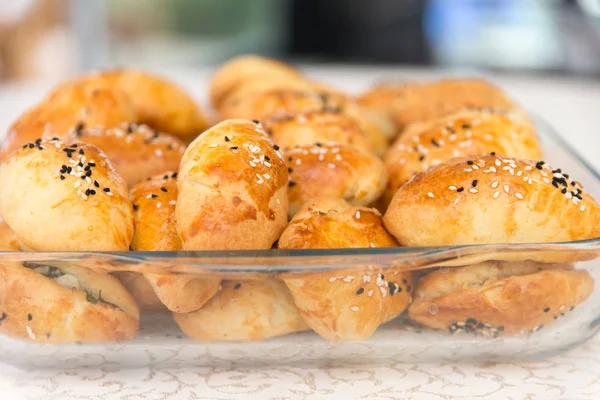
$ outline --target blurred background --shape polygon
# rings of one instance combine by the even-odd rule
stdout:
[[[240,53],[255,52],[297,62],[340,63],[479,68],[507,71],[573,75],[596,79],[600,77],[600,0],[269,0],[2,0],[0,7],[0,80],[47,79],[55,80],[88,69],[124,65],[155,68],[211,66]]]

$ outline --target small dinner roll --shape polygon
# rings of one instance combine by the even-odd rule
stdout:
[[[386,152],[384,159],[389,175],[389,179],[386,191],[386,203],[390,201],[397,189],[414,175],[432,166],[446,162],[454,158],[487,154],[491,152],[526,159],[540,159],[542,154],[534,128],[531,124],[522,121],[520,117],[513,112],[506,112],[479,110],[463,110],[454,114],[427,122],[411,124]]]
[[[343,145],[351,145],[367,152],[371,151],[371,143],[357,121],[351,117],[335,110],[317,110],[269,118],[263,121],[264,130],[270,134],[274,142],[278,144],[282,149],[291,148],[297,146],[313,145],[317,143],[337,143]]]
[[[256,341],[301,331],[309,329],[295,306],[291,295],[285,284],[274,279],[263,279],[259,280],[233,281],[223,281],[223,289],[202,308],[194,312],[173,314],[174,319],[185,334],[194,339],[205,341]]]
[[[494,337],[533,332],[552,323],[589,297],[593,290],[594,281],[586,270],[574,270],[567,264],[539,264],[531,261],[517,262],[492,261],[465,267],[453,268],[448,271],[434,271],[420,278],[414,296],[414,301],[409,307],[409,314],[412,319],[431,328],[445,330],[452,334],[464,332]]]
[[[395,317],[405,310],[411,300],[412,281],[410,272],[402,272],[396,269],[383,269],[375,265],[361,267],[357,266],[352,270],[299,275],[286,277],[285,281],[292,293],[295,303],[309,326],[328,341],[353,340],[362,340],[372,335],[379,325]],[[354,207],[340,199],[324,197],[316,199],[305,204],[292,220],[279,240],[279,247],[285,249],[304,249],[393,247],[397,245],[395,241],[384,229],[380,213],[376,210],[363,207]]]
[[[390,83],[378,85],[362,95],[359,99],[360,105],[384,116],[388,116],[392,118],[399,129],[403,129],[412,122],[425,121],[453,113],[464,108],[491,108],[510,109],[515,107],[514,103],[496,86],[484,80],[478,79],[443,79],[425,83]]]
[[[177,251],[182,249],[182,245],[176,230],[175,215],[175,210],[177,199],[177,173],[169,172],[139,183],[131,190],[131,197],[135,213],[135,232],[131,247],[133,251]],[[195,275],[143,274],[160,300],[171,312],[188,312],[196,310],[201,307],[220,290],[220,278]]]
[[[114,127],[126,122],[137,121],[137,114],[129,97],[123,91],[100,84],[89,85],[83,84],[67,83],[58,87],[45,99],[24,113],[9,127],[7,135],[0,151],[0,158],[4,158],[27,142],[31,142],[41,137],[45,134],[51,137],[64,135],[73,127],[83,123],[88,127]]]
[[[115,277],[72,265],[71,263],[33,263],[8,262],[0,264],[0,331],[10,336],[42,342],[64,343],[85,342],[106,342],[130,339],[137,334],[139,327],[139,310],[133,298]]]
[[[0,220],[0,251],[23,251],[16,236],[10,228],[4,221]]]
[[[434,167],[417,175],[396,192],[384,217],[385,227],[403,246],[438,246],[474,244],[561,242],[600,237],[600,208],[594,199],[584,192],[582,187],[575,179],[559,169],[554,169],[542,161],[537,162],[496,155],[488,155],[466,159],[460,159]]]
[[[260,124],[244,120],[227,120],[216,125],[199,136],[187,149],[181,162],[177,185],[179,193],[176,208],[176,226],[185,250],[270,249],[285,227],[287,221],[288,199],[287,194],[288,172],[279,148],[262,129]]]
[[[207,119],[195,102],[185,91],[174,83],[163,78],[146,72],[131,68],[123,68],[102,72],[98,74],[84,77],[80,80],[100,81],[104,80],[112,86],[121,90],[127,94],[132,102],[138,117],[136,120],[130,120],[127,122],[137,122],[148,125],[157,130],[179,137],[186,142],[191,141],[208,127]]]
[[[242,84],[246,82],[261,80],[302,80],[302,73],[293,67],[277,60],[256,55],[244,55],[232,59],[220,66],[215,72],[211,78],[210,83],[210,97],[212,105],[216,108],[220,108],[222,101],[230,95],[231,91],[235,90]]]
[[[318,143],[312,146],[297,147],[285,151],[286,160],[290,178],[288,194],[289,198],[289,213],[292,217],[306,201],[319,196],[329,196],[340,197],[354,205],[368,205],[377,200],[382,193],[387,182],[387,171],[382,161],[374,155],[358,149],[354,147],[328,143],[324,144]]]
[[[33,250],[50,251],[128,251],[133,234],[133,211],[125,181],[118,175],[103,152],[94,146],[74,141],[64,142],[57,139],[44,140],[39,139],[24,146],[0,163],[0,212],[2,217],[24,245]]]
[[[177,170],[185,148],[184,144],[180,139],[168,134],[158,132],[145,125],[130,123],[107,129],[100,127],[88,129],[81,124],[70,130],[64,138],[79,141],[99,147],[108,157],[114,167],[130,186],[153,175],[162,173],[171,170]]]
[[[116,277],[126,289],[134,298],[141,312],[169,312],[168,308],[163,304],[155,293],[154,290],[146,278],[141,274],[136,272],[121,271],[117,272],[113,272],[112,275]]]

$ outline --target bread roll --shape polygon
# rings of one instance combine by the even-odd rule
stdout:
[[[267,118],[263,123],[264,128],[271,136],[274,142],[278,144],[282,149],[291,148],[297,146],[309,146],[318,143],[337,143],[343,145],[350,145],[367,152],[371,151],[371,143],[363,130],[355,119],[335,110],[317,110],[284,116]]]
[[[65,263],[31,263],[7,262],[0,264],[0,332],[14,337],[42,342],[65,343],[122,341],[133,337],[138,332],[139,310],[134,300],[115,277]]]
[[[130,123],[113,128],[107,129],[100,127],[88,129],[82,125],[73,128],[65,135],[65,139],[76,140],[99,147],[108,157],[114,167],[130,186],[151,176],[171,170],[177,170],[185,148],[184,144],[179,138],[153,130],[146,125],[141,125]]]
[[[118,175],[102,151],[94,146],[75,142],[63,142],[57,139],[39,140],[25,145],[0,164],[0,212],[2,217],[24,245],[32,250],[51,251],[128,251],[133,234],[133,211],[125,181]]]
[[[21,247],[17,238],[10,228],[4,221],[0,220],[0,251],[22,251]]]
[[[434,167],[417,175],[396,192],[384,217],[384,223],[389,232],[404,246],[441,246],[473,244],[561,242],[600,237],[600,209],[596,201],[583,191],[582,186],[566,173],[559,169],[554,169],[542,161],[537,162],[496,155],[488,155],[466,159],[460,159]]]
[[[290,179],[288,194],[290,203],[289,213],[292,217],[306,201],[319,196],[329,196],[340,197],[354,205],[369,205],[379,198],[383,191],[387,182],[387,171],[382,161],[375,156],[360,150],[354,147],[334,144],[318,144],[311,146],[304,146],[286,150],[285,153]]]
[[[513,112],[505,112],[474,110],[463,110],[449,116],[426,122],[411,124],[386,152],[384,159],[389,175],[389,179],[385,195],[387,204],[398,188],[416,174],[424,171],[428,168],[448,161],[454,158],[487,154],[491,152],[527,159],[540,159],[542,154],[534,128],[531,124],[522,121],[520,117]]]
[[[126,122],[137,121],[137,113],[128,95],[119,89],[100,84],[85,84],[67,83],[58,87],[46,98],[23,114],[9,127],[7,135],[0,151],[0,156],[3,160],[11,153],[21,147],[24,143],[31,142],[46,134],[50,136],[61,136],[80,123],[90,128],[101,126],[106,127],[114,127]]]
[[[227,120],[216,125],[197,138],[187,149],[181,162],[177,185],[179,193],[176,208],[176,227],[185,250],[270,249],[285,227],[287,220],[288,199],[287,194],[288,173],[281,152],[257,123],[244,120]]]
[[[494,337],[533,332],[554,322],[557,318],[566,314],[575,306],[587,299],[592,292],[594,283],[588,272],[583,270],[573,270],[568,264],[538,264],[530,261],[518,262],[504,262],[494,261],[443,271],[434,271],[420,278],[414,296],[414,300],[409,309],[410,317],[420,323],[435,329],[447,330],[452,334],[464,332]]]
[[[175,210],[177,199],[177,186],[176,173],[169,172],[139,183],[132,189],[131,196],[134,205],[135,215],[135,232],[131,247],[135,251],[177,251],[182,249],[182,244],[177,234],[175,220]],[[172,312],[188,312],[196,310],[204,305],[220,288],[220,278],[192,275],[148,274],[144,276],[161,302]],[[142,299],[144,303],[153,301],[152,296]]]
[[[185,334],[196,340],[211,341],[256,341],[309,329],[295,306],[289,291],[283,283],[274,279],[263,279],[261,280],[233,281],[223,281],[223,289],[202,308],[194,312],[174,314],[174,319]]]
[[[384,269],[377,265],[355,266],[352,270],[300,275],[296,277],[286,277],[285,281],[293,296],[296,305],[309,326],[328,341],[353,340],[362,340],[372,335],[379,325],[397,316],[407,307],[411,300],[412,281],[411,274],[397,269]],[[380,214],[376,210],[362,207],[354,207],[340,199],[324,197],[316,199],[305,204],[292,220],[279,240],[279,247],[285,249],[302,249],[392,247],[397,245],[395,241],[384,229]]]
[[[443,79],[425,83],[417,83],[399,84],[389,83],[376,86],[361,96],[358,101],[362,106],[378,113],[383,117],[389,116],[393,119],[399,129],[403,129],[410,124],[414,122],[430,120],[456,112],[464,108],[491,108],[510,109],[516,106],[497,86],[480,79]]]

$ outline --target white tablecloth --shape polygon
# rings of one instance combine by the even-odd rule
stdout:
[[[22,371],[0,362],[0,399],[128,399],[268,399],[435,399],[557,399],[572,400],[600,398],[600,335],[582,346],[562,355],[536,362],[508,364],[463,364],[445,363],[410,365],[400,364],[366,367],[308,369],[274,366],[267,369],[217,369],[190,367],[183,370],[165,370],[150,368],[117,371],[85,369],[67,371],[53,370]],[[520,102],[546,119],[596,168],[600,171],[600,159],[597,155],[600,142],[600,83],[582,80],[495,76],[495,80],[501,84]],[[383,75],[405,77],[420,76],[426,77],[435,76],[436,72],[377,70],[366,68],[344,70],[333,68],[310,68],[314,76],[350,89],[359,89]],[[0,88],[0,128],[4,130],[14,116],[43,93],[50,85],[44,83]],[[169,75],[189,88],[193,88],[199,98],[205,91],[205,74],[186,71],[172,71]]]

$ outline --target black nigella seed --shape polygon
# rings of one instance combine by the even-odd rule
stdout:
[[[224,139],[226,142],[230,141],[229,137],[227,136],[225,136]]]
[[[315,144],[316,147],[321,147],[322,145],[322,144],[318,142],[316,143]]]
[[[32,319],[32,315],[30,314],[27,315],[28,321],[31,321]]]
[[[468,165],[472,165],[475,163],[473,161],[469,160],[467,162]]]
[[[237,283],[234,287],[234,290],[238,290],[241,286],[241,283]]]
[[[135,125],[133,124],[128,124],[127,129],[127,133],[129,134],[133,133],[134,129],[135,129]]]
[[[559,187],[557,182],[556,181],[552,181],[552,185],[557,188]]]
[[[269,156],[266,156],[264,157],[266,161],[270,161],[271,160]]]
[[[550,307],[546,307],[543,311],[545,312],[543,313],[546,313],[550,311]]]
[[[179,173],[174,172],[176,173],[173,173],[171,177],[174,179],[177,178],[178,174]]]
[[[562,194],[566,194],[567,190],[566,188],[563,188],[561,191]]]
[[[363,293],[364,292],[364,288],[359,288],[356,292],[357,295],[359,295]]]
[[[90,189],[88,189],[90,188],[86,189],[85,194],[87,196],[91,195],[90,194]]]
[[[133,210],[136,211],[138,210],[139,206],[135,204],[133,204]]]
[[[159,195],[153,194],[151,194],[151,198],[157,198],[158,196]]]
[[[74,149],[78,147],[78,145],[77,144],[73,144],[69,147],[73,149]],[[71,151],[73,151],[72,149]]]
[[[84,153],[83,149],[80,148],[79,150],[79,154],[82,155],[84,155]]]
[[[406,291],[409,292],[413,289],[412,288],[410,285],[406,287]]]
[[[160,190],[164,192],[168,192],[167,188],[163,187],[161,187]]]
[[[407,283],[407,280],[406,279],[402,279],[402,283],[405,284]]]
[[[65,176],[64,175],[60,175],[60,179],[63,180],[65,179]]]
[[[461,192],[465,190],[464,189],[463,187],[459,187],[457,190],[457,192]]]
[[[575,307],[576,306],[571,306],[569,310],[569,311],[573,311]]]
[[[289,182],[289,187],[293,187],[296,186],[296,182],[292,181]]]
[[[495,156],[496,154],[496,152],[491,152],[490,155]]]
[[[497,329],[498,332],[503,332],[505,328],[503,327],[505,326],[498,326]]]
[[[260,123],[259,120],[253,119],[252,122],[256,124],[259,124]]]
[[[0,317],[0,321],[2,321],[6,319],[7,317],[6,313],[4,312],[3,312]]]
[[[468,129],[471,128],[471,125],[467,123],[463,123],[461,127],[464,129]]]
[[[423,161],[425,159],[425,155],[420,155],[419,160],[419,161]]]
[[[432,146],[433,144],[435,147],[439,147],[439,144],[435,139],[431,139]]]
[[[477,186],[478,180],[473,180],[472,182],[472,186],[475,187]]]
[[[106,192],[110,192],[110,188],[104,188],[103,191]]]
[[[238,148],[238,146],[232,146],[231,145],[230,150],[237,150]]]
[[[169,175],[164,175],[163,178],[165,180],[167,180],[169,177]]]
[[[289,156],[288,159],[289,162],[293,161],[293,157],[291,156]]]
[[[100,187],[99,183],[96,181],[94,181],[94,186],[98,188]]]
[[[93,189],[90,189],[90,193],[91,195],[95,195],[96,193],[97,192]]]
[[[79,167],[83,167],[84,166],[82,162],[79,162],[78,165]]]
[[[288,167],[287,171],[288,169],[288,173],[292,173],[293,172],[292,168],[290,168]]]
[[[92,175],[92,171],[91,170],[87,170],[87,172],[85,174],[86,177],[88,177]]]
[[[476,329],[482,329],[484,328],[484,324],[480,322],[479,322],[476,327]]]
[[[477,324],[477,320],[473,318],[470,318],[466,320],[466,324],[472,325],[476,325]]]
[[[278,145],[274,145],[273,148],[274,150],[278,151],[280,149]]]

